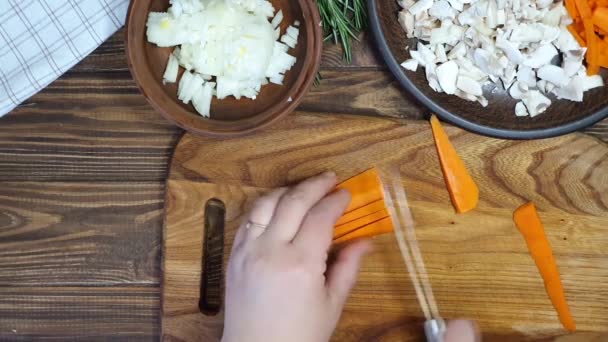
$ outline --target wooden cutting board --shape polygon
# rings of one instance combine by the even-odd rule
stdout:
[[[480,203],[478,209],[466,214],[455,214],[444,184],[429,126],[425,122],[397,121],[353,116],[294,114],[279,124],[252,136],[229,140],[217,140],[184,135],[175,150],[167,186],[163,257],[162,334],[165,341],[217,341],[222,334],[222,311],[213,316],[202,314],[219,306],[222,258],[224,267],[236,228],[256,197],[271,188],[286,185],[330,169],[344,179],[379,163],[399,165],[417,225],[416,230],[440,311],[445,318],[468,317],[478,321],[487,341],[553,340],[568,341],[546,294],[540,276],[521,236],[513,224],[511,216],[514,209],[528,200],[535,201],[543,220],[560,269],[567,297],[579,329],[574,341],[608,340],[601,332],[608,330],[608,146],[580,133],[552,139],[533,141],[505,141],[478,136],[452,127],[446,128],[454,144],[480,187]],[[365,259],[358,283],[351,296],[334,336],[335,341],[417,341],[422,339],[421,313],[394,238],[390,234],[375,239],[375,251]],[[221,203],[209,199],[221,200],[225,207],[225,223],[215,215],[223,210]],[[224,236],[223,254],[215,254]],[[206,264],[204,283],[201,287],[202,264]]]

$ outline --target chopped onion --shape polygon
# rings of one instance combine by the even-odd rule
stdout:
[[[163,76],[163,83],[172,83],[176,82],[179,68],[179,64],[177,58],[174,53],[171,53]],[[177,51],[180,48],[176,48]]]
[[[273,28],[275,28],[275,29],[280,26],[281,21],[282,23],[283,18],[283,14],[282,10],[279,10],[276,14],[271,23]]]

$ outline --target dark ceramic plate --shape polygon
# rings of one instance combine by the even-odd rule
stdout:
[[[551,96],[552,104],[546,112],[534,118],[515,116],[514,111],[516,101],[503,91],[492,93],[486,90],[485,95],[491,104],[487,107],[452,96],[434,92],[429,86],[422,67],[415,73],[403,69],[399,64],[410,57],[406,46],[415,47],[416,39],[407,39],[397,20],[397,15],[400,8],[395,0],[368,0],[371,29],[378,47],[389,68],[401,85],[411,93],[431,111],[450,123],[479,134],[508,139],[535,139],[551,137],[565,134],[582,129],[608,117],[608,86],[594,89],[585,93],[584,102],[580,103],[557,99]],[[608,72],[603,70],[604,81],[608,79]]]

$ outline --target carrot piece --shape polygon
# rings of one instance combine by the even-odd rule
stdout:
[[[562,324],[568,331],[576,331],[576,326],[568,306],[565,296],[560,276],[552,251],[551,247],[546,237],[543,225],[539,217],[536,209],[533,203],[529,202],[516,209],[513,215],[514,222],[526,241],[529,251],[537,266],[545,284],[545,288]]]
[[[592,17],[593,23],[595,26],[599,27],[602,31],[607,32],[608,32],[608,8],[597,8],[593,13]]]
[[[386,209],[385,204],[383,199],[380,199],[362,207],[351,211],[345,214],[336,222],[335,227],[358,219],[363,217],[374,213]]]
[[[579,15],[578,11],[574,2],[574,0],[565,0],[565,6],[567,10],[572,19],[578,18],[579,16]]]
[[[351,195],[351,201],[345,212],[347,213],[351,211],[365,206],[371,203],[384,198],[383,191],[383,187],[378,172],[375,168],[371,168],[337,185],[336,189],[344,189],[349,191]]]
[[[446,185],[456,212],[463,213],[474,209],[477,205],[479,197],[479,189],[467,170],[466,167],[449,140],[448,136],[435,115],[433,115],[430,120],[431,125],[437,151],[444,177]]]
[[[595,33],[592,10],[589,5],[588,0],[575,0],[575,4],[582,19],[585,33],[585,39],[587,43],[587,58],[586,58],[588,66],[587,71],[587,75],[595,75],[599,73],[599,67],[598,62],[600,50],[599,52],[598,38]]]
[[[385,218],[380,220],[369,224],[354,231],[338,238],[333,240],[333,245],[339,244],[350,241],[356,239],[370,237],[386,233],[389,233],[393,231],[393,225],[389,216]]]
[[[576,27],[575,24],[570,24],[572,25],[568,25],[567,28],[568,30],[579,44],[582,47],[586,47],[587,45],[587,43],[586,42],[578,32]]]
[[[378,221],[389,216],[388,212],[385,208],[383,210],[376,212],[341,225],[335,226],[334,230],[333,239],[336,239],[342,236],[352,232],[371,223]]]

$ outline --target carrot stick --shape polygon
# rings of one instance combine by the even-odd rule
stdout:
[[[547,293],[557,313],[562,324],[568,331],[576,331],[576,326],[567,304],[560,276],[552,251],[551,247],[545,235],[544,228],[533,203],[529,202],[516,209],[513,215],[514,222],[526,241],[529,251],[537,266],[543,279]]]
[[[350,241],[356,239],[370,237],[386,233],[389,233],[393,231],[393,225],[390,216],[367,225],[356,230],[352,232],[333,240],[333,245],[339,244]]]
[[[437,151],[444,177],[453,205],[458,213],[463,213],[474,209],[477,205],[479,197],[479,189],[467,170],[466,167],[449,140],[447,135],[436,116],[433,115],[430,121]]]
[[[335,239],[352,232],[371,223],[375,222],[384,218],[388,217],[389,215],[386,209],[362,217],[350,222],[337,226],[335,226],[334,231],[333,239]]]
[[[567,28],[568,30],[579,44],[582,47],[586,47],[587,45],[586,41],[584,40],[578,32],[576,27],[575,24],[570,24],[572,25],[568,25]]]
[[[575,0],[576,7],[582,19],[585,33],[585,38],[587,45],[587,56],[586,60],[588,65],[587,70],[587,75],[595,75],[599,73],[599,66],[598,61],[600,52],[596,34],[595,33],[593,19],[593,13],[587,0]]]
[[[565,6],[567,10],[567,11],[573,20],[579,17],[579,15],[578,11],[574,2],[574,0],[565,0]]]
[[[371,168],[337,185],[336,189],[344,189],[349,191],[351,195],[351,201],[345,212],[347,213],[351,211],[365,206],[371,203],[384,198],[383,191],[383,187],[376,169],[375,168]]]
[[[598,8],[593,12],[592,21],[593,19],[593,24],[598,27],[605,32],[608,32],[608,8]]]
[[[359,208],[351,211],[345,214],[336,222],[335,226],[337,226],[356,220],[360,218],[374,213],[386,209],[385,204],[383,199],[381,199]]]

